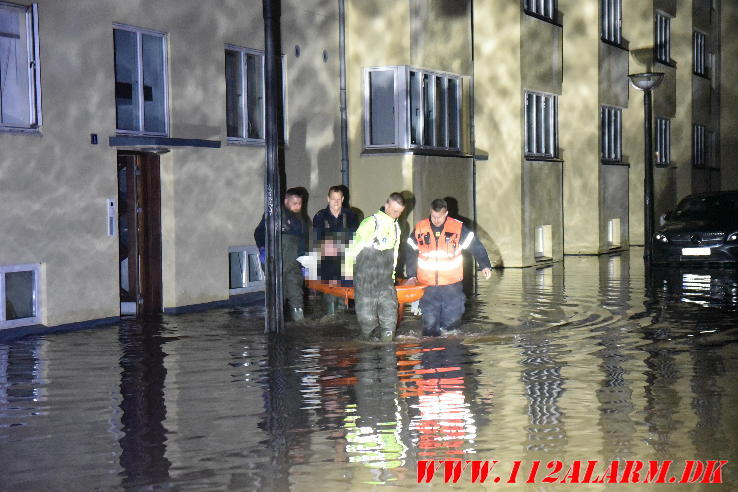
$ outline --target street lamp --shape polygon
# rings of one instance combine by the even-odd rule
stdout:
[[[644,167],[645,171],[644,186],[644,225],[645,229],[644,246],[644,258],[648,266],[651,264],[654,227],[654,191],[652,133],[652,97],[651,92],[659,86],[663,79],[663,72],[648,72],[628,75],[631,85],[636,89],[644,92]]]

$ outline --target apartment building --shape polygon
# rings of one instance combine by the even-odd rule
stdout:
[[[730,158],[738,128],[738,78],[735,24],[738,6],[721,0],[541,0],[501,1],[445,0],[283,0],[281,20],[286,186],[304,186],[310,194],[309,216],[322,207],[326,188],[341,182],[343,157],[353,205],[370,215],[392,191],[403,191],[411,200],[404,230],[424,216],[433,197],[453,197],[458,215],[474,220],[496,266],[513,267],[543,266],[568,254],[603,254],[643,243],[643,96],[628,84],[628,73],[663,71],[665,80],[654,92],[654,151],[657,215],[671,208],[679,198],[697,191],[738,188],[738,165]],[[234,296],[263,288],[251,235],[263,211],[264,128],[262,3],[257,0],[162,0],[152,1],[4,0],[0,2],[0,198],[0,329],[39,324],[50,326],[117,318],[121,313],[176,312],[195,306],[219,305]],[[342,157],[339,31],[346,33],[347,155]]]

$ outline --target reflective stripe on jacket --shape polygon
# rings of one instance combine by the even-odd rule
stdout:
[[[461,245],[462,222],[452,218],[447,218],[440,235],[436,237],[432,229],[430,220],[426,218],[417,224],[414,233],[414,241],[418,248],[417,277],[421,283],[429,285],[447,285],[463,281],[463,260],[461,253],[465,245]]]

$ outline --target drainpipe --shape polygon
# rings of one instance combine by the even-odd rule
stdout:
[[[346,85],[346,64],[345,41],[345,0],[339,0],[339,68],[340,90],[340,99],[339,103],[340,107],[341,133],[341,164],[342,184],[348,188],[349,184],[348,131],[347,106]]]
[[[477,176],[476,153],[475,128],[475,114],[474,109],[475,105],[474,84],[474,69],[475,65],[474,52],[474,0],[470,0],[470,41],[471,63],[471,72],[469,93],[470,95],[470,141],[472,148],[472,211],[473,229],[476,236],[477,233]],[[474,292],[478,294],[478,279],[475,268],[474,283]]]

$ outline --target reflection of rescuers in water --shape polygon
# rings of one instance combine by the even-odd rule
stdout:
[[[396,326],[398,305],[397,295],[394,285],[394,278],[401,232],[397,219],[403,212],[405,205],[404,198],[398,193],[392,193],[387,200],[383,211],[379,211],[361,222],[352,242],[345,252],[344,271],[346,278],[353,277],[355,289],[355,307],[363,338],[369,339],[378,326],[382,341],[392,340]]]
[[[417,282],[427,285],[419,304],[422,315],[423,336],[438,336],[445,330],[453,329],[461,319],[465,309],[465,296],[463,290],[463,265],[462,250],[469,250],[478,263],[485,279],[491,277],[491,265],[487,252],[472,230],[458,220],[448,217],[448,205],[444,199],[434,199],[431,204],[430,216],[417,223],[412,233],[407,239],[406,258],[406,271],[409,283]]]
[[[316,241],[320,246],[320,261],[318,269],[318,276],[321,281],[332,283],[344,283],[341,273],[342,252],[352,238],[358,227],[358,218],[355,213],[348,208],[343,206],[344,200],[344,189],[340,186],[331,186],[328,192],[328,206],[316,213],[313,219],[313,231]],[[323,299],[326,315],[334,314],[337,307],[345,307],[342,301],[337,297],[324,292]]]
[[[282,278],[285,300],[288,304],[290,316],[293,321],[300,321],[304,320],[303,307],[303,279],[301,266],[296,259],[304,254],[306,249],[305,244],[306,227],[300,213],[302,208],[302,196],[297,188],[291,188],[286,191],[282,209],[281,228]],[[254,237],[261,256],[264,263],[262,252],[265,246],[265,216],[254,231]]]

